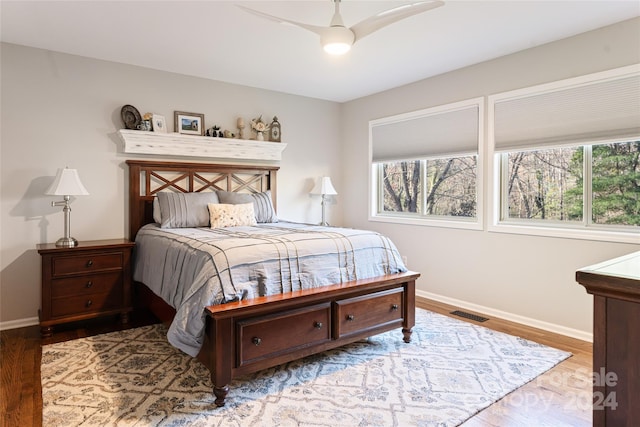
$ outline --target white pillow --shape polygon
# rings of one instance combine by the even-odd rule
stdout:
[[[256,222],[253,203],[239,204],[208,204],[210,216],[210,228],[220,228],[238,226],[249,226],[256,225]]]

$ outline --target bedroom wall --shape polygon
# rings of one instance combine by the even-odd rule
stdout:
[[[458,304],[468,308],[585,338],[590,336],[592,329],[592,299],[574,279],[576,269],[610,258],[640,250],[640,245],[578,240],[382,223],[368,221],[367,179],[368,173],[368,120],[491,94],[606,70],[640,62],[640,18],[624,22],[452,72],[343,104],[342,111],[344,164],[350,167],[344,169],[342,179],[346,190],[342,194],[344,223],[349,226],[374,229],[389,235],[407,258],[410,269],[421,272],[422,276],[417,283],[418,294]]]
[[[37,311],[40,305],[40,258],[35,249],[36,244],[54,241],[63,235],[63,214],[60,207],[50,207],[50,202],[59,198],[43,195],[60,166],[76,167],[90,195],[78,197],[72,204],[71,235],[80,240],[91,240],[126,236],[126,186],[124,161],[128,158],[155,158],[148,156],[123,154],[116,131],[123,127],[119,111],[124,104],[132,104],[143,114],[148,111],[163,114],[172,131],[174,111],[205,113],[205,126],[218,124],[225,128],[235,127],[236,116],[242,115],[246,122],[262,113],[268,119],[277,114],[282,125],[283,142],[289,144],[284,151],[278,179],[278,213],[281,218],[305,222],[319,222],[321,215],[319,200],[308,195],[316,178],[325,174],[330,175],[337,189],[342,192],[339,147],[339,105],[335,103],[142,68],[3,43],[1,47],[1,84],[0,257],[0,327],[5,328],[37,323]],[[340,209],[330,209],[328,213],[331,223],[340,224]],[[216,159],[182,157],[176,160],[220,162]]]
[[[328,209],[330,223],[374,229],[391,236],[408,260],[409,267],[424,274],[418,282],[419,294],[456,302],[519,320],[587,336],[591,331],[592,298],[573,280],[576,268],[640,249],[635,245],[378,223],[367,221],[368,123],[371,119],[640,62],[640,19],[636,19],[340,105],[318,100],[2,43],[1,48],[0,213],[0,329],[36,322],[40,293],[40,263],[35,244],[54,241],[64,233],[61,209],[48,206],[53,197],[42,195],[60,166],[76,167],[91,195],[77,198],[72,205],[72,235],[81,240],[121,237],[126,234],[125,159],[150,157],[122,154],[115,131],[122,127],[119,112],[123,104],[133,104],[142,112],[151,111],[165,115],[171,127],[174,110],[204,113],[207,126],[216,122],[231,128],[236,116],[278,115],[283,125],[283,140],[289,144],[284,152],[279,177],[278,209],[280,218],[317,223],[321,217],[318,201],[307,194],[317,176],[329,173],[338,192],[337,203]]]

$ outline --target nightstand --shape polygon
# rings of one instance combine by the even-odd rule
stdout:
[[[41,308],[39,314],[42,337],[52,336],[53,325],[103,316],[119,314],[121,323],[127,323],[132,310],[131,293],[131,269],[130,262],[134,243],[125,239],[115,239],[111,240],[82,241],[74,248],[56,247],[53,243],[36,245],[42,261],[42,285]]]

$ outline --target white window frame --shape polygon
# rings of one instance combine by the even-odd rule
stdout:
[[[484,170],[485,98],[480,97],[411,112],[369,121],[369,151],[368,155],[369,165],[369,221],[391,223],[463,229],[484,230]],[[373,148],[372,128],[375,126],[408,120],[473,106],[478,106],[478,135],[476,185],[476,217],[472,218],[419,214],[393,213],[379,213],[379,202],[383,194],[383,190],[380,184],[380,168],[373,161]],[[436,156],[423,158],[407,159],[409,161],[442,158],[448,158],[462,156],[461,154],[444,154]],[[422,168],[422,180],[427,173],[426,168]]]
[[[544,221],[512,219],[504,220],[507,207],[506,202],[507,195],[502,192],[502,152],[495,152],[495,105],[499,102],[567,88],[573,86],[597,82],[602,80],[626,76],[631,74],[640,73],[640,64],[545,84],[489,96],[487,110],[487,168],[490,172],[488,186],[487,203],[489,211],[488,231],[493,232],[603,241],[640,244],[640,227],[633,227],[625,228],[613,226],[606,226],[592,223],[590,206],[592,198],[591,177],[591,168],[586,168],[586,164],[591,164],[591,149],[585,146],[593,144],[589,142],[582,145],[585,149],[585,169],[584,174],[585,182],[583,191],[584,209],[584,217],[582,222],[568,223],[556,221]],[[597,141],[601,143],[624,142],[618,139]],[[555,148],[552,146],[540,147],[541,150]],[[578,144],[572,144],[567,146],[578,146]],[[515,148],[513,152],[519,151]]]

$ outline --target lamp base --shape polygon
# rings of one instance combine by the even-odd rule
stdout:
[[[63,237],[59,239],[58,239],[55,244],[58,247],[74,247],[78,246],[78,242],[75,238],[71,237]]]

